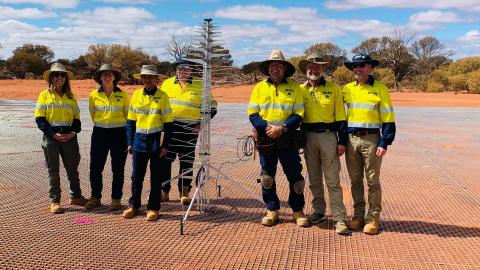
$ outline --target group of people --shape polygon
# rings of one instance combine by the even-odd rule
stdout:
[[[295,73],[295,67],[285,59],[281,51],[275,49],[267,60],[259,63],[259,71],[269,78],[256,84],[251,95],[248,108],[249,119],[254,128],[254,135],[260,158],[261,171],[259,179],[267,212],[261,221],[261,225],[272,226],[279,221],[280,202],[276,190],[275,176],[279,159],[289,184],[289,193],[288,202],[293,211],[293,219],[297,226],[304,227],[322,222],[325,218],[326,202],[324,192],[324,179],[328,190],[331,213],[335,224],[335,231],[339,234],[348,234],[349,230],[362,230],[367,234],[377,234],[380,228],[381,198],[381,187],[379,177],[382,158],[395,137],[395,119],[388,88],[371,75],[373,68],[379,65],[379,61],[372,59],[368,54],[358,54],[344,64],[355,75],[355,80],[342,88],[338,85],[325,79],[324,71],[329,62],[325,56],[314,54],[299,62],[299,69],[308,79],[301,85],[287,78]],[[351,184],[354,212],[353,218],[347,223],[346,211],[339,174],[341,165],[339,158],[346,153],[346,164]],[[305,158],[311,191],[313,196],[312,204],[313,212],[307,217],[303,214],[305,181],[302,175],[302,165],[298,149],[303,142]],[[364,194],[364,174],[368,184],[368,210],[367,214]]]
[[[274,226],[279,220],[280,201],[276,191],[276,169],[279,160],[289,183],[288,202],[293,211],[293,218],[297,226],[304,227],[322,222],[325,218],[326,202],[324,193],[324,180],[328,190],[331,213],[334,220],[336,234],[348,234],[350,230],[362,230],[367,234],[377,234],[380,227],[381,199],[380,170],[382,158],[395,137],[395,119],[388,88],[371,75],[372,71],[380,62],[365,54],[358,54],[344,64],[353,73],[356,80],[342,87],[327,80],[324,71],[329,62],[324,56],[313,54],[300,61],[299,69],[308,78],[301,86],[288,78],[295,73],[295,67],[285,59],[281,51],[274,50],[266,61],[261,62],[257,68],[268,78],[254,85],[248,107],[249,119],[254,128],[254,135],[260,159],[261,171],[259,180],[267,212],[260,222],[264,226]],[[141,195],[148,162],[150,162],[151,187],[147,207],[147,221],[157,220],[159,216],[160,202],[169,200],[172,161],[178,157],[180,162],[178,188],[182,205],[189,205],[195,147],[200,127],[202,96],[202,81],[192,74],[192,62],[180,60],[174,64],[176,75],[166,80],[153,65],[144,65],[135,77],[143,82],[144,87],[135,91],[131,97],[117,86],[122,75],[109,64],[104,65],[92,76],[100,86],[90,93],[89,110],[94,126],[91,139],[90,162],[91,197],[87,200],[83,197],[80,189],[78,169],[80,157],[76,134],[81,131],[79,107],[70,87],[72,73],[58,62],[43,74],[50,87],[40,93],[35,110],[35,119],[39,128],[44,134],[42,144],[50,181],[51,213],[61,213],[60,197],[59,156],[61,156],[70,182],[70,203],[91,209],[100,206],[103,186],[102,174],[109,151],[111,158],[112,176],[111,211],[123,208],[121,200],[123,194],[124,170],[127,153],[132,155],[131,195],[128,208],[123,212],[123,217],[131,218],[137,214],[141,204]],[[339,174],[341,165],[339,158],[345,153],[354,206],[354,216],[348,223]],[[313,211],[307,218],[303,213],[305,181],[299,150],[300,141],[304,142],[304,152],[311,192]],[[364,192],[364,174],[368,184],[368,209],[367,213]],[[210,117],[214,117],[217,111],[216,101],[212,97]]]
[[[142,81],[144,87],[134,91],[132,97],[118,87],[118,83],[121,79],[121,73],[108,64],[104,64],[92,75],[99,87],[91,92],[89,99],[89,110],[93,125],[90,153],[90,177],[91,195],[89,200],[82,196],[78,170],[80,156],[77,135],[81,130],[80,111],[76,99],[71,90],[70,81],[74,75],[60,63],[55,63],[43,75],[49,87],[40,93],[35,110],[35,120],[43,135],[42,147],[44,154],[50,182],[50,212],[57,214],[63,212],[60,203],[61,196],[59,167],[59,157],[61,156],[70,184],[70,204],[92,209],[101,205],[103,182],[102,173],[110,152],[112,173],[111,210],[119,210],[123,208],[121,201],[123,194],[124,176],[127,153],[132,155],[131,195],[128,207],[123,213],[123,217],[131,218],[137,214],[140,207],[143,183],[148,163],[150,163],[150,192],[147,207],[146,220],[153,221],[158,219],[161,201],[169,201],[170,184],[172,163],[178,155],[181,176],[178,182],[180,200],[183,205],[188,205],[191,201],[189,194],[191,188],[193,163],[195,155],[195,147],[200,126],[202,98],[202,89],[201,80],[194,76],[193,63],[185,60],[174,62],[175,76],[167,80],[165,75],[159,74],[155,65],[143,65],[140,73],[132,75]],[[217,110],[216,102],[212,97],[210,118],[214,116]]]

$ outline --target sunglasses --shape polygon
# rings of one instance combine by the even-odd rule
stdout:
[[[186,65],[179,65],[177,68],[177,70],[189,70],[192,68],[190,66]]]
[[[62,72],[52,72],[52,77],[60,77],[65,78],[67,74]]]
[[[357,67],[362,68],[366,66],[366,63],[356,63],[352,64],[352,67],[355,68]]]

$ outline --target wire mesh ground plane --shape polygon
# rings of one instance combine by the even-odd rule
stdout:
[[[67,211],[61,215],[53,215],[48,212],[49,203],[47,174],[40,145],[41,135],[33,120],[34,101],[0,101],[0,240],[0,269],[323,269],[480,269],[480,160],[478,139],[480,135],[480,109],[401,107],[396,109],[398,134],[383,163],[381,178],[383,194],[382,232],[375,237],[354,231],[350,236],[340,236],[334,233],[331,216],[325,223],[307,228],[299,228],[292,222],[291,211],[287,206],[287,182],[282,172],[278,172],[278,193],[282,201],[281,224],[271,228],[262,227],[259,222],[265,211],[263,205],[231,183],[220,178],[221,197],[213,200],[214,210],[208,213],[193,212],[186,226],[184,235],[179,235],[179,220],[183,214],[176,188],[172,188],[171,202],[162,204],[160,220],[146,223],[144,206],[141,214],[131,220],[122,219],[121,211],[109,212],[111,180],[109,160],[104,173],[103,206],[92,211],[68,205],[68,187],[65,173],[62,168],[62,205]],[[258,159],[237,162],[237,138],[250,133],[245,104],[221,104],[218,115],[212,122],[212,162],[218,165],[230,177],[239,181],[246,187],[260,195],[260,187],[255,180],[259,172]],[[88,181],[91,126],[86,101],[81,101],[83,131],[78,135],[82,159],[79,169],[84,196],[89,196],[90,190]],[[349,190],[349,181],[342,157],[341,179],[348,216],[352,215],[352,202]],[[127,202],[130,192],[131,157],[127,160],[123,204]],[[311,193],[306,189],[306,213],[311,212]],[[146,180],[142,202],[146,202],[149,186]],[[173,172],[177,170],[178,162],[174,162]],[[210,191],[217,192],[213,185]]]

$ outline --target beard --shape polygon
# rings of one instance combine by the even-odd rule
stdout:
[[[325,77],[324,74],[325,73],[314,74],[310,72],[312,71],[308,70],[307,69],[307,74],[306,74],[308,79],[312,81],[316,81],[320,79],[321,77]]]

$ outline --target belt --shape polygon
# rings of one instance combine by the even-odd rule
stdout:
[[[322,133],[330,132],[333,130],[327,129],[315,129],[313,130],[308,130],[309,132]]]
[[[351,133],[351,135],[359,137],[364,136],[371,134],[380,134],[380,131],[377,129],[373,129],[369,130],[365,129],[366,130],[361,130],[353,132],[349,132],[350,135]]]
[[[70,133],[72,131],[72,127],[68,126],[53,126],[52,128],[54,132],[59,133]]]

